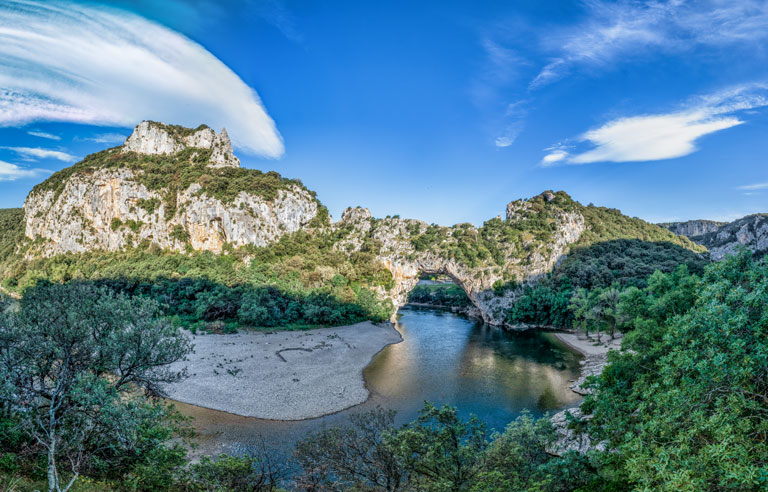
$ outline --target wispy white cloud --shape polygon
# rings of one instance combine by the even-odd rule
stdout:
[[[745,123],[734,113],[738,111],[768,106],[768,99],[765,95],[766,87],[760,83],[730,88],[717,93],[693,99],[684,109],[667,113],[624,117],[613,120],[574,139],[575,143],[562,145],[549,149],[541,162],[544,167],[559,164],[583,164],[597,162],[612,162],[649,161],[682,157],[695,151],[697,141],[700,137]],[[585,150],[572,150],[580,144],[586,144],[589,148]]]
[[[301,44],[304,40],[303,36],[296,26],[295,17],[282,0],[248,0],[247,5],[254,10],[256,14],[280,31],[285,37],[294,42]]]
[[[739,44],[761,46],[768,37],[768,2],[761,0],[706,0],[699,2],[685,2],[677,0],[621,1],[587,0],[585,4],[587,9],[586,20],[574,26],[548,31],[542,35],[542,43],[545,53],[549,53],[549,60],[530,83],[530,88],[537,89],[563,77],[579,66],[610,66],[618,60],[642,56],[649,52],[684,52],[698,46],[719,46]]]
[[[508,132],[507,134],[497,137],[494,141],[495,147],[503,148],[511,146],[517,138],[519,132]]]
[[[65,152],[41,148],[19,147],[2,146],[0,149],[10,150],[26,159],[54,159],[65,162],[73,162],[77,160],[75,156]]]
[[[105,144],[110,144],[123,143],[127,139],[128,135],[117,133],[103,133],[99,134],[95,134],[90,137],[84,137],[80,140],[87,141]]]
[[[542,165],[546,166],[550,166],[567,158],[568,156],[568,152],[562,149],[548,149],[551,151],[547,154],[546,154],[542,160]]]
[[[24,168],[14,164],[3,161],[0,161],[0,181],[13,181],[24,178],[32,178],[40,176],[41,174],[50,173],[51,171],[43,169],[32,169]]]
[[[37,121],[60,121],[130,127],[146,118],[191,126],[206,123],[217,128],[226,126],[236,146],[251,153],[278,158],[283,152],[282,139],[256,93],[231,70],[203,47],[182,35],[156,23],[125,11],[61,1],[8,0],[0,4],[0,126],[15,126]]]
[[[45,132],[35,130],[31,130],[27,132],[27,133],[32,136],[43,138],[51,140],[55,140],[57,141],[62,140],[60,136]]]
[[[737,187],[737,189],[742,190],[749,191],[760,190],[764,190],[768,189],[768,182],[764,182],[760,183],[756,183]]]

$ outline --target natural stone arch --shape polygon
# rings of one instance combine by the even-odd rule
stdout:
[[[480,234],[478,228],[469,224],[441,228],[421,221],[394,217],[374,219],[369,210],[358,207],[345,210],[340,221],[334,226],[346,236],[336,246],[349,252],[359,250],[366,241],[373,242],[378,250],[377,257],[392,275],[394,285],[389,290],[379,287],[379,294],[392,300],[396,309],[406,304],[408,294],[416,285],[422,272],[448,275],[463,289],[485,322],[497,325],[503,324],[505,311],[516,299],[519,289],[511,289],[498,292],[493,286],[498,283],[514,282],[519,285],[534,281],[552,270],[564,256],[572,244],[578,241],[585,228],[585,218],[575,209],[565,209],[550,203],[564,196],[572,203],[567,195],[546,192],[530,200],[518,200],[508,204],[505,226],[512,227],[530,216],[533,205],[547,204],[547,214],[553,225],[551,239],[545,244],[529,241],[530,251],[521,259],[517,246],[507,245],[503,252],[504,264],[488,263],[469,265],[456,258],[443,244],[433,248],[417,248],[412,240],[430,231],[439,230],[444,236],[443,243],[450,245],[458,242],[457,237]]]

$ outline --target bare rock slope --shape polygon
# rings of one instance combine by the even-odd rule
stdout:
[[[716,261],[721,260],[726,256],[736,254],[742,247],[756,254],[768,254],[768,214],[753,214],[729,223],[718,222],[703,220],[695,220],[686,222],[659,224],[675,233],[688,236],[691,240],[708,248],[711,258]]]
[[[479,317],[490,324],[504,325],[506,313],[526,287],[551,272],[574,249],[619,239],[663,242],[689,249],[699,248],[690,241],[657,226],[621,214],[618,210],[583,206],[561,191],[547,191],[534,197],[508,203],[505,217],[494,217],[480,226],[463,223],[448,227],[398,217],[376,218],[365,208],[348,208],[337,223],[329,223],[326,210],[300,181],[285,179],[274,173],[241,168],[224,129],[220,134],[203,125],[195,129],[142,121],[122,146],[92,154],[73,166],[56,173],[32,190],[24,203],[24,231],[29,245],[22,251],[27,259],[70,253],[110,252],[153,247],[181,254],[198,250],[224,254],[242,247],[263,247],[276,242],[283,236],[303,230],[319,236],[354,264],[360,261],[378,265],[391,273],[391,280],[354,279],[375,290],[380,300],[390,300],[395,310],[406,303],[407,296],[422,274],[443,274],[452,277],[467,293]],[[250,261],[247,253],[237,261]]]
[[[264,246],[284,235],[299,230],[318,214],[318,204],[313,195],[299,183],[251,170],[241,169],[225,130],[218,134],[206,126],[192,130],[145,121],[139,124],[123,146],[96,154],[38,186],[28,196],[24,205],[26,236],[39,244],[30,254],[49,256],[62,253],[98,250],[115,251],[144,244],[153,244],[163,249],[184,251],[187,247],[220,253],[226,245],[237,247],[249,244]],[[262,181],[268,186],[265,194],[246,185]],[[239,179],[245,184],[241,190],[232,189],[227,181],[234,182]],[[171,179],[177,173],[185,173],[180,181]]]

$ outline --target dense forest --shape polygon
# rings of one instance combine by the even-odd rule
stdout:
[[[391,303],[376,296],[371,289],[378,286],[391,287],[391,273],[366,250],[349,255],[334,248],[337,238],[330,232],[307,233],[302,231],[282,237],[278,242],[263,248],[247,247],[222,255],[205,252],[174,253],[151,248],[137,248],[119,252],[70,253],[52,257],[28,259],[13,253],[23,237],[23,215],[20,209],[0,210],[0,222],[8,227],[0,228],[0,252],[5,252],[3,287],[21,293],[43,281],[61,283],[85,280],[130,295],[139,295],[156,300],[166,315],[172,316],[175,322],[193,330],[232,331],[238,327],[271,328],[278,326],[287,329],[343,325],[365,320],[381,321],[389,319],[393,310]]]
[[[384,409],[352,417],[347,425],[316,431],[300,441],[291,457],[277,458],[267,450],[255,456],[208,456],[190,465],[184,442],[194,438],[187,422],[155,396],[160,383],[184,376],[164,369],[170,361],[182,359],[190,347],[155,301],[86,282],[36,285],[19,302],[4,298],[0,326],[0,477],[6,490],[30,490],[52,484],[54,490],[104,491],[110,490],[225,491],[294,489],[320,491],[362,490],[373,491],[633,491],[662,490],[765,491],[768,471],[768,264],[745,253],[705,267],[700,276],[683,265],[668,273],[655,272],[643,282],[609,294],[601,289],[598,301],[618,297],[613,318],[595,320],[585,313],[593,291],[578,291],[569,305],[574,320],[586,330],[624,331],[622,351],[611,353],[604,373],[588,382],[593,391],[581,408],[593,418],[571,424],[602,445],[586,453],[568,452],[558,457],[547,452],[557,437],[549,420],[522,415],[502,433],[490,434],[478,419],[461,420],[454,408],[426,405],[416,421],[395,427],[392,413]]]

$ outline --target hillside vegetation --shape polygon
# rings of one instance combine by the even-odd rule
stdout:
[[[286,179],[273,171],[265,173],[258,170],[236,167],[214,168],[208,166],[212,150],[208,149],[187,148],[175,154],[147,155],[121,151],[121,147],[116,147],[89,155],[79,162],[55,173],[47,179],[33,188],[32,193],[53,191],[56,198],[60,195],[69,179],[76,175],[86,176],[101,169],[126,169],[134,172],[134,179],[151,191],[160,192],[166,205],[166,217],[172,217],[176,211],[176,195],[180,190],[184,190],[194,183],[201,185],[200,192],[226,203],[230,203],[243,191],[269,201],[275,199],[280,190],[286,190],[292,186],[297,186],[309,192],[299,180]]]
[[[375,220],[366,234],[344,224],[330,225],[326,213],[308,229],[282,236],[277,242],[264,247],[226,248],[223,255],[202,251],[172,252],[147,244],[112,252],[98,251],[61,254],[50,257],[26,257],[21,210],[3,210],[2,259],[2,287],[20,293],[42,280],[65,283],[75,280],[88,280],[132,294],[154,298],[167,308],[167,314],[193,329],[234,330],[238,326],[271,327],[294,327],[347,324],[367,319],[382,321],[393,315],[394,305],[384,294],[392,289],[394,278],[381,259],[384,246],[378,235],[400,226],[406,235],[395,238],[411,244],[416,254],[440,255],[449,258],[473,272],[489,271],[502,280],[493,285],[497,293],[518,292],[502,318],[509,324],[536,324],[569,327],[573,321],[567,305],[576,288],[640,286],[653,271],[669,272],[682,263],[697,273],[705,263],[704,248],[665,229],[622,214],[617,210],[578,204],[562,191],[518,202],[515,220],[491,219],[478,228],[468,224],[444,227],[399,219]],[[188,149],[173,156],[140,156],[111,149],[91,156],[41,183],[36,189],[59,190],[72,173],[87,173],[108,166],[132,169],[150,189],[164,190],[198,181],[222,200],[231,199],[241,187],[267,194],[300,182],[282,179],[276,174],[236,168],[205,168],[205,161],[189,166],[189,160],[198,158]],[[522,285],[514,265],[551,254],[552,242],[564,218],[583,216],[584,232],[558,267],[534,285]],[[469,300],[460,292],[453,292],[440,302],[464,308]]]
[[[625,350],[610,352],[608,367],[588,383],[593,390],[581,408],[593,418],[571,423],[576,436],[586,432],[606,447],[583,452],[569,451],[559,456],[549,453],[558,436],[549,419],[522,414],[501,433],[491,433],[477,417],[462,418],[458,409],[426,403],[415,421],[395,426],[393,412],[383,409],[349,416],[349,421],[302,436],[291,457],[277,458],[267,450],[240,457],[223,455],[190,462],[184,443],[192,434],[183,419],[161,401],[129,390],[130,383],[146,387],[179,374],[153,370],[167,360],[182,358],[190,346],[159,312],[156,302],[123,296],[81,282],[69,287],[42,283],[28,292],[17,310],[0,311],[0,409],[0,484],[10,490],[42,489],[46,482],[75,484],[74,491],[218,491],[222,492],[291,490],[411,492],[422,491],[490,492],[512,490],[524,492],[764,491],[768,482],[768,378],[768,297],[768,264],[745,253],[707,266],[701,276],[691,274],[684,265],[669,274],[657,272],[643,282],[645,288],[629,287],[618,294]],[[34,421],[50,421],[59,446],[45,447],[54,434],[34,434]],[[61,403],[50,411],[47,405],[31,406],[32,401],[47,401],[42,392],[54,389]],[[49,363],[51,353],[72,354],[71,368]],[[100,336],[89,328],[100,325]]]

